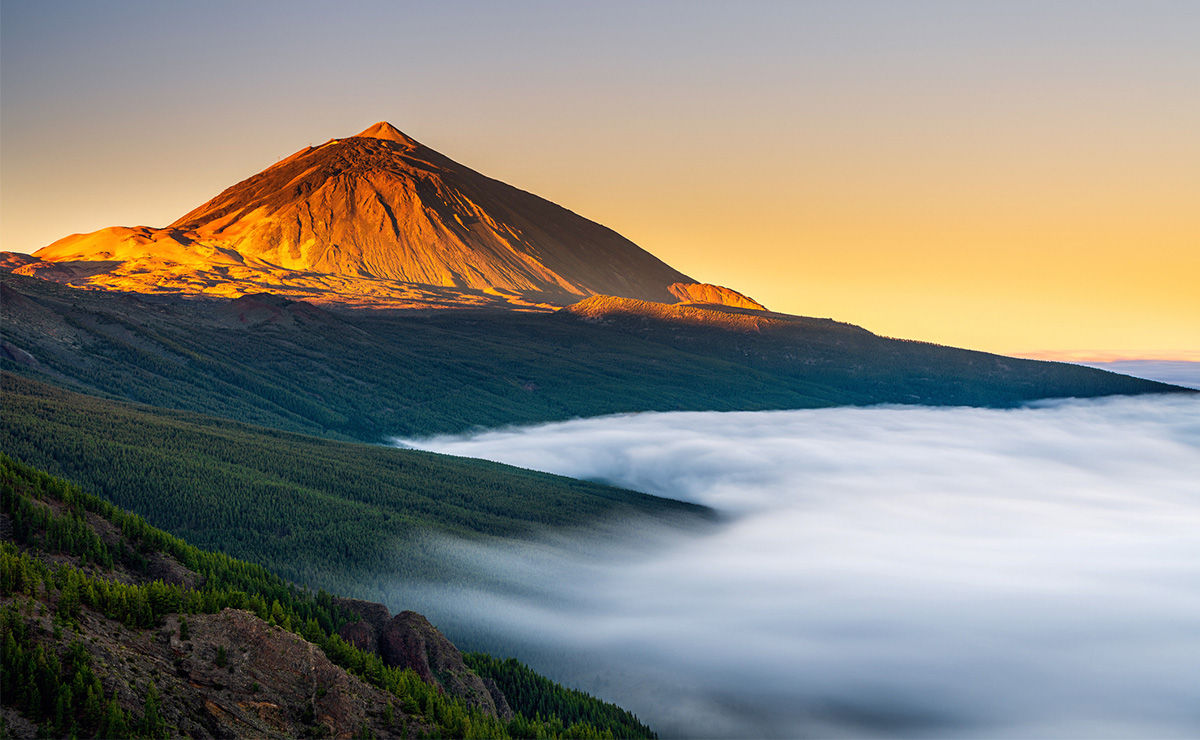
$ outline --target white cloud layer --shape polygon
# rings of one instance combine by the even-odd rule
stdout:
[[[452,632],[475,635],[493,650],[513,646],[536,667],[632,709],[666,736],[1194,737],[1200,734],[1200,398],[1151,396],[1047,403],[1020,410],[905,407],[847,408],[780,412],[638,414],[414,441],[405,445],[608,482],[660,495],[707,504],[730,516],[720,526],[688,533],[631,529],[596,540],[488,547],[447,544],[447,557],[461,558],[493,580],[489,587],[407,589],[405,595]]]

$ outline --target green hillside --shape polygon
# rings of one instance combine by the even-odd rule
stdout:
[[[496,675],[521,677],[520,689],[514,684],[513,712],[489,713],[422,680],[410,667],[385,664],[379,655],[356,648],[340,636],[340,628],[356,618],[328,594],[297,588],[261,566],[199,549],[72,485],[0,454],[0,644],[0,736],[163,738],[177,736],[321,737],[330,735],[364,737],[654,737],[652,731],[623,709],[549,681],[517,662],[473,654],[473,661],[505,668]],[[303,673],[277,662],[298,659],[309,667]],[[313,659],[319,650],[328,662]]]
[[[201,546],[260,563],[294,582],[346,592],[353,583],[355,596],[376,596],[380,573],[395,578],[428,576],[443,580],[454,577],[432,552],[437,535],[530,537],[549,527],[574,527],[622,516],[696,520],[709,516],[708,509],[597,484],[481,461],[367,444],[341,442],[250,426],[217,418],[102,400],[6,374],[0,376],[4,413],[0,423],[0,451],[69,480],[145,517],[150,523]]]

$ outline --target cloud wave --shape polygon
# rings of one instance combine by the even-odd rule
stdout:
[[[489,575],[492,585],[469,591],[433,586],[405,591],[444,626],[497,650],[512,646],[539,669],[631,708],[667,736],[1167,737],[1200,735],[1200,446],[1200,400],[1175,395],[1046,403],[1018,410],[905,407],[847,408],[780,412],[637,414],[405,442],[409,446],[500,461],[707,504],[731,515],[712,531],[685,533],[634,529],[602,541],[552,541],[524,546],[446,545],[446,553]]]

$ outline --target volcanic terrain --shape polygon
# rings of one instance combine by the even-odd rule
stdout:
[[[322,303],[396,308],[487,307],[555,308],[598,294],[659,302],[720,303],[758,309],[759,304],[727,288],[699,284],[615,232],[541,198],[475,172],[420,144],[383,121],[354,136],[306,148],[223,192],[166,227],[113,227],[65,237],[29,256],[8,254],[4,260],[14,271],[76,286],[133,292],[232,297],[264,292]]]

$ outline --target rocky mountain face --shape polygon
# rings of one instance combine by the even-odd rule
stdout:
[[[420,144],[383,121],[354,136],[304,149],[228,189],[164,228],[117,227],[66,237],[29,256],[10,255],[5,259],[16,272],[75,285],[147,293],[174,293],[230,297],[265,292],[324,302],[399,308],[469,306],[541,308],[568,305],[590,295],[604,294],[671,303],[684,300],[758,306],[731,290],[700,285],[615,232],[555,204],[474,171]]]
[[[764,306],[751,298],[731,289],[716,285],[696,283],[675,283],[669,286],[668,290],[680,303],[697,304],[719,305],[758,310],[766,310]]]
[[[130,630],[87,613],[84,632],[99,639],[93,644],[98,663],[114,667],[113,683],[131,689],[127,698],[130,712],[135,713],[145,703],[138,686],[152,676],[160,696],[167,697],[162,710],[165,721],[189,737],[269,737],[291,738],[320,733],[322,726],[334,737],[345,737],[369,727],[376,735],[420,733],[422,722],[401,715],[399,723],[383,721],[383,709],[395,699],[331,662],[320,648],[295,634],[268,623],[248,611],[228,608],[214,614],[168,615],[159,629],[147,631]]]

